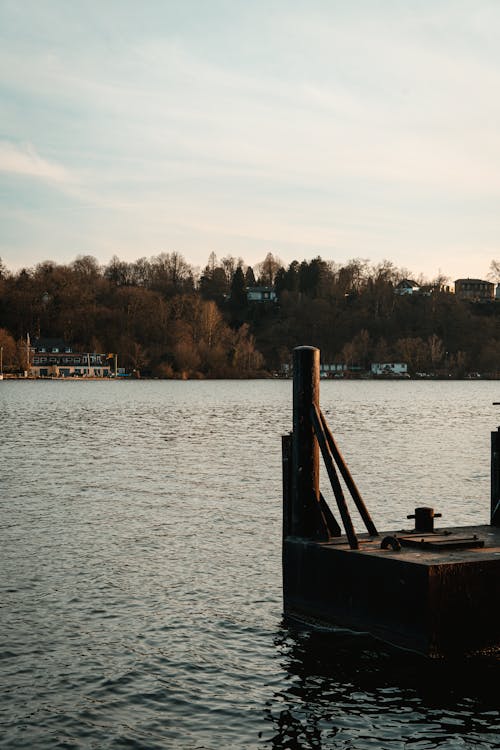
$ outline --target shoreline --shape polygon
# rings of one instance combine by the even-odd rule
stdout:
[[[134,377],[30,377],[7,375],[3,374],[3,378],[0,378],[0,382],[81,382],[135,382],[148,381],[183,382],[228,380],[232,381],[247,380],[293,381],[293,377],[285,377],[272,375],[257,377],[246,376],[240,377],[182,377],[164,378],[143,376],[139,378]],[[437,376],[430,375],[423,377],[374,376],[360,377],[321,378],[321,383],[330,382],[422,382],[469,382],[496,381],[500,380],[500,375],[483,375],[471,377]]]

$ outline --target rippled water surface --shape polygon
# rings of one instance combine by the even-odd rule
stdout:
[[[291,429],[291,381],[143,382],[4,382],[0,383],[1,538],[0,681],[0,747],[11,748],[298,748],[413,749],[500,748],[498,661],[484,658],[462,663],[431,663],[346,633],[310,634],[286,628],[281,615],[281,435]],[[442,514],[445,525],[489,522],[489,432],[500,424],[500,382],[332,382],[322,382],[321,405],[379,529],[399,527],[416,505],[431,504]]]

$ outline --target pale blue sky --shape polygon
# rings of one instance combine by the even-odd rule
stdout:
[[[0,257],[12,269],[49,259],[68,263],[79,254],[92,254],[105,264],[114,253],[126,261],[176,250],[194,265],[204,266],[211,250],[221,257],[231,254],[255,265],[271,250],[285,262],[318,256],[340,262],[357,256],[375,263],[387,258],[417,274],[485,277],[492,258],[500,259],[500,1],[282,0],[141,0],[0,0]]]

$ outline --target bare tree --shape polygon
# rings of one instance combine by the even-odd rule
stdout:
[[[256,266],[259,279],[259,283],[265,286],[272,286],[276,275],[279,269],[283,267],[282,261],[276,256],[276,258],[270,251],[264,260]]]
[[[495,283],[500,283],[500,261],[492,260],[490,264],[489,270],[487,275],[487,279]]]
[[[0,346],[2,349],[2,358],[3,368],[10,370],[18,368],[19,364],[18,348],[14,339],[5,328],[0,328]]]
[[[89,255],[79,255],[70,265],[70,269],[76,273],[79,277],[86,277],[94,280],[100,276],[101,272],[101,268],[96,258]]]
[[[432,366],[435,368],[440,364],[443,358],[444,354],[444,350],[443,341],[435,334],[431,334],[433,335],[428,338],[427,342],[429,349],[429,355]]]
[[[234,274],[238,265],[238,261],[234,256],[228,255],[221,259],[221,266],[225,273],[228,286],[231,284]]]

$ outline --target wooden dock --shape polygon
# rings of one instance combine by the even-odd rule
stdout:
[[[341,626],[368,633],[388,643],[434,657],[481,652],[500,648],[500,635],[496,610],[500,595],[500,433],[492,433],[492,462],[491,525],[435,528],[435,519],[441,517],[430,508],[410,509],[399,529],[378,532],[319,409],[319,350],[309,347],[298,347],[294,352],[294,433],[283,437],[283,590],[285,615],[313,627]],[[319,452],[324,459],[338,509],[338,521],[319,490]],[[349,493],[367,531],[360,534],[355,533],[346,497]]]

